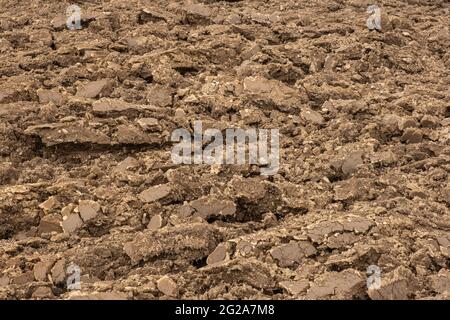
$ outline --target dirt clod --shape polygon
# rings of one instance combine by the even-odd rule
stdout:
[[[164,276],[157,281],[157,286],[160,291],[164,294],[171,297],[176,297],[178,293],[178,288],[176,284],[170,277],[166,276]]]
[[[82,227],[83,223],[83,221],[77,213],[73,213],[75,214],[71,214],[64,219],[61,224],[64,231],[64,232],[69,234],[73,233],[77,230]]]
[[[292,266],[297,263],[300,263],[304,257],[307,257],[315,254],[316,250],[314,246],[307,242],[298,242],[298,243],[294,242],[272,249],[271,252],[272,257],[277,260],[280,267],[288,267]]]
[[[149,188],[149,189],[142,191],[139,195],[139,199],[144,202],[149,203],[159,200],[169,195],[172,189],[171,189],[170,185],[157,185],[159,186],[154,186]]]
[[[208,265],[210,265],[218,263],[225,261],[229,259],[229,255],[228,250],[229,252],[229,246],[225,243],[220,243],[216,248],[208,257],[206,261]]]
[[[85,222],[94,218],[97,217],[100,212],[101,205],[94,201],[90,200],[81,200],[79,201],[78,210],[79,214],[82,220]]]
[[[109,96],[113,89],[113,83],[111,80],[107,79],[102,79],[100,80],[94,81],[80,86],[77,90],[76,96],[84,98],[98,98],[105,97]]]

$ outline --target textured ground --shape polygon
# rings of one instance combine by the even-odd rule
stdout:
[[[0,1],[0,299],[56,298],[201,299],[450,299],[450,73],[449,0],[384,0],[377,3],[382,9],[382,32],[368,32],[366,7],[374,2],[365,0],[209,1],[75,1],[82,9],[82,30],[65,29],[66,0]],[[202,120],[205,128],[251,127],[280,129],[280,171],[272,177],[261,176],[259,166],[172,165],[170,134],[175,128],[190,128],[194,120]],[[67,291],[66,282],[71,262],[81,267],[81,291]],[[366,289],[366,271],[371,264],[381,268],[381,289]]]

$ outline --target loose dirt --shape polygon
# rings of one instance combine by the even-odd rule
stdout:
[[[66,1],[42,0],[22,1],[0,0],[0,299],[450,299],[450,59],[449,2],[444,0],[383,0],[376,3],[382,10],[382,31],[369,31],[367,24],[369,0],[205,1],[151,0],[74,1],[81,9],[81,30],[66,29]],[[256,128],[280,129],[280,167],[277,175],[263,176],[258,165],[175,165],[171,159],[171,132],[178,128],[192,129],[195,120],[202,120],[204,128]],[[366,270],[379,267],[380,286],[366,286],[376,274]],[[69,290],[66,284],[76,282],[78,269],[81,289]]]

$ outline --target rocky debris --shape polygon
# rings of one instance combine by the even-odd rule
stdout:
[[[403,267],[400,267],[395,270],[389,273],[381,274],[382,279],[380,288],[375,287],[369,288],[368,293],[369,297],[373,300],[406,300],[411,298],[414,293],[416,285],[414,277],[411,271]]]
[[[178,294],[178,289],[177,285],[171,278],[167,276],[164,276],[157,281],[157,286],[158,290],[162,292],[165,295],[171,297],[176,297]]]
[[[275,248],[270,251],[271,256],[278,261],[278,265],[281,267],[291,267],[301,262],[303,258],[312,256],[317,252],[316,248],[310,243],[306,241],[301,241],[297,242],[292,242]]]
[[[79,86],[77,90],[76,96],[84,98],[97,98],[108,97],[112,92],[114,88],[114,82],[109,79],[100,79],[102,80],[93,81],[83,85]]]
[[[139,199],[144,202],[147,203],[155,202],[164,198],[171,194],[172,190],[172,187],[168,184],[163,184],[165,185],[161,185],[153,186],[141,192],[138,196]]]
[[[318,277],[307,291],[305,297],[308,299],[359,299],[363,298],[366,292],[366,280],[357,270],[351,269],[347,269],[340,272],[328,272]]]
[[[134,240],[125,244],[124,249],[125,253],[135,262],[139,262],[140,260],[149,261],[164,259],[175,260],[183,257],[191,261],[202,259],[207,257],[217,246],[221,238],[221,234],[216,227],[201,223],[195,223],[163,228],[155,231],[149,230],[137,234]]]

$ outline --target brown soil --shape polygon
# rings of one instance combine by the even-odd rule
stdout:
[[[66,30],[64,14],[69,3],[57,0],[0,0],[0,298],[178,299],[450,299],[450,90],[450,37],[449,0],[379,0],[382,13],[382,32],[368,30],[366,8],[374,2],[363,0],[212,1],[145,0],[75,1],[82,9],[82,30]],[[211,128],[280,128],[280,169],[275,176],[263,177],[258,166],[172,165],[170,134],[175,128],[191,128],[194,119]],[[67,267],[74,263],[81,269],[81,290],[67,291]],[[366,289],[367,269],[371,264],[381,268],[381,288]]]

